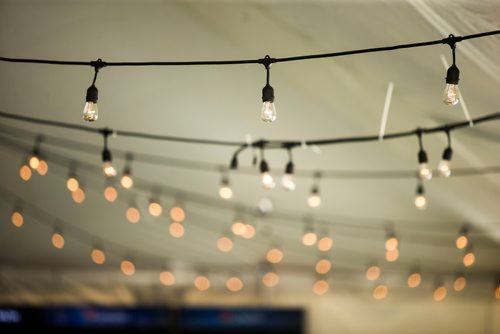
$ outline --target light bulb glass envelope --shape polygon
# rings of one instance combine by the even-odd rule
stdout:
[[[262,106],[261,113],[261,120],[268,123],[273,122],[276,120],[277,116],[275,105],[273,102],[269,101],[265,101]]]

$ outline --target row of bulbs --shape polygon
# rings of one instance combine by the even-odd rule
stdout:
[[[270,123],[274,122],[278,118],[274,101],[275,100],[274,89],[270,84],[270,72],[271,60],[269,56],[266,56],[264,64],[266,71],[266,84],[262,90],[262,106],[260,114],[260,117],[263,122]],[[446,78],[445,80],[446,84],[443,96],[443,101],[446,105],[451,106],[457,105],[460,100],[460,94],[458,86],[459,80],[459,70],[455,63],[455,45],[452,44],[453,61],[452,65],[448,68]],[[98,97],[98,90],[95,85],[96,80],[99,67],[95,65],[95,74],[92,84],[87,90],[86,97],[86,101],[83,112],[83,119],[90,122],[96,121],[98,118],[98,109],[97,105]]]

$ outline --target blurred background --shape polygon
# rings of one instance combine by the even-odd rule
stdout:
[[[277,184],[273,190],[263,189],[259,174],[260,150],[246,148],[238,156],[238,170],[227,169],[238,146],[194,144],[110,135],[108,142],[117,176],[104,177],[101,165],[102,135],[0,117],[0,329],[16,331],[27,325],[59,331],[147,331],[182,333],[248,332],[277,333],[500,333],[500,189],[499,122],[485,123],[451,132],[453,156],[449,178],[435,170],[433,180],[423,182],[426,210],[415,208],[418,137],[327,146],[302,145],[293,150],[296,190],[286,192],[279,183],[290,155],[283,149],[267,149],[264,155]],[[378,134],[389,85],[393,87],[385,133],[464,121],[464,103],[472,118],[499,112],[500,36],[458,42],[456,53],[462,101],[452,108],[442,102],[447,67],[452,61],[450,47],[444,45],[335,58],[272,64],[270,84],[274,87],[277,119],[272,125],[260,121],[261,95],[267,73],[262,65],[142,67],[109,67],[101,69],[97,78],[99,119],[89,124],[82,119],[85,95],[95,73],[92,67],[0,62],[0,112],[100,128],[235,142],[290,139],[299,141]],[[168,61],[254,59],[331,52],[433,40],[500,29],[500,2],[492,0],[392,1],[293,0],[263,1],[124,1],[0,0],[0,53],[1,57],[90,61]],[[445,132],[422,137],[430,168],[436,169],[448,142]]]

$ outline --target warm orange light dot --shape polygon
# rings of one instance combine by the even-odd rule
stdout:
[[[444,300],[447,294],[447,289],[443,286],[437,287],[434,291],[433,297],[435,301],[440,301]]]
[[[27,165],[23,165],[20,169],[20,171],[19,173],[22,180],[27,181],[31,178],[32,174],[31,170]]]
[[[262,276],[262,282],[265,286],[270,288],[274,287],[279,283],[280,279],[279,275],[277,273],[273,272],[268,272]]]
[[[21,212],[16,211],[12,213],[11,217],[11,221],[14,226],[18,227],[18,228],[23,226],[24,222],[24,218]]]
[[[421,283],[422,278],[420,273],[412,273],[408,278],[408,287],[410,288],[414,288],[418,287]]]
[[[284,256],[283,251],[278,248],[272,248],[267,252],[266,257],[267,261],[268,261],[271,263],[276,264],[281,262]]]
[[[463,262],[464,266],[468,267],[473,265],[475,261],[475,256],[473,252],[469,252],[465,254],[463,258]]]
[[[456,247],[459,249],[463,249],[467,246],[468,242],[468,238],[464,235],[460,235],[456,240]]]
[[[116,201],[118,194],[116,188],[113,186],[107,186],[104,191],[104,195],[105,199],[109,202],[113,202]]]
[[[385,247],[387,251],[393,251],[397,249],[398,245],[398,239],[395,237],[391,237],[386,240]]]
[[[105,254],[101,249],[95,248],[94,248],[91,253],[91,258],[94,263],[100,265],[105,263],[106,258]]]
[[[232,224],[231,229],[234,235],[241,236],[245,233],[246,228],[246,224],[241,221],[236,221]]]
[[[83,203],[85,199],[85,192],[80,188],[79,188],[73,192],[72,193],[72,197],[75,202],[79,204]]]
[[[323,252],[329,251],[333,246],[333,242],[332,238],[328,237],[322,237],[318,242],[318,250],[322,251]]]
[[[329,285],[328,281],[324,280],[318,280],[314,283],[313,288],[313,292],[317,295],[322,295],[326,293],[329,289]]]
[[[458,292],[462,291],[466,286],[466,281],[465,277],[461,276],[455,279],[453,286],[454,290]]]
[[[320,259],[316,264],[315,268],[316,272],[320,274],[324,274],[328,273],[331,269],[332,265],[331,261],[327,259]]]
[[[495,297],[496,299],[500,299],[500,286],[499,284],[496,288],[495,293]]]
[[[217,243],[217,247],[220,251],[224,252],[228,252],[232,250],[233,246],[233,242],[230,238],[226,237],[222,237],[218,239]]]
[[[194,287],[200,291],[205,291],[209,289],[211,285],[210,281],[207,276],[199,275],[194,280]]]
[[[388,288],[386,285],[382,284],[376,286],[373,291],[373,298],[378,299],[376,300],[381,300],[386,298],[388,294]]]
[[[66,187],[72,192],[77,191],[75,190],[79,189],[79,184],[78,180],[74,177],[69,177],[67,181],[66,182]]]
[[[182,208],[178,206],[174,206],[176,207],[172,207],[170,211],[170,218],[175,222],[183,222],[186,218],[186,214],[183,208]]]
[[[140,211],[135,207],[129,207],[126,212],[126,217],[129,222],[133,224],[137,223],[140,221],[141,215]]]
[[[180,223],[178,222],[174,222],[170,224],[169,229],[169,233],[170,233],[172,237],[179,238],[183,237],[185,232],[184,226]]]
[[[39,174],[39,175],[43,176],[47,174],[48,172],[48,163],[46,161],[42,160],[40,160],[39,167],[38,165],[37,171]]]
[[[396,261],[399,257],[399,253],[398,249],[395,249],[391,251],[386,251],[386,256],[385,254],[386,259],[388,262],[392,262]]]
[[[162,213],[162,207],[159,202],[151,201],[148,206],[148,210],[151,215],[155,217],[157,217],[161,215]]]
[[[372,281],[373,281],[377,280],[380,276],[381,272],[380,267],[374,265],[374,266],[369,267],[366,272],[366,279]]]
[[[302,243],[306,246],[311,246],[315,244],[317,240],[317,235],[313,232],[305,232],[302,238]]]
[[[38,168],[40,164],[40,159],[36,156],[32,155],[29,161],[29,166],[34,170],[38,169]]]
[[[53,234],[51,240],[54,247],[58,249],[62,249],[64,246],[65,242],[64,238],[62,234],[56,232],[56,233]]]
[[[120,265],[120,266],[122,273],[128,276],[131,276],[135,274],[135,267],[134,263],[129,260],[123,260]]]
[[[241,236],[246,239],[251,239],[255,236],[256,232],[256,230],[254,226],[250,224],[246,224],[245,227],[244,233]]]
[[[122,186],[126,189],[130,189],[133,185],[134,182],[133,181],[132,177],[129,175],[126,174],[122,176],[120,181]]]
[[[167,286],[171,286],[175,284],[175,277],[172,272],[168,271],[162,271],[160,274],[160,281],[163,285]]]
[[[241,279],[237,277],[231,277],[227,280],[226,285],[227,289],[232,292],[236,292],[240,291],[243,287],[244,285]]]

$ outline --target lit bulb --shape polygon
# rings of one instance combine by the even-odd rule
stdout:
[[[35,154],[34,154],[30,157],[29,161],[29,165],[33,170],[37,170],[40,164],[40,160],[38,156]]]
[[[209,289],[211,285],[209,278],[203,275],[198,275],[194,280],[194,287],[200,291],[205,291]]]
[[[123,188],[124,187],[125,189],[129,189],[133,186],[134,182],[132,176],[129,174],[124,174],[121,178],[120,182]]]
[[[496,299],[500,299],[500,284],[498,285],[497,286],[495,290],[495,297]]]
[[[73,192],[79,189],[79,182],[74,176],[70,176],[66,182],[66,186],[69,191]]]
[[[466,235],[464,234],[462,234],[458,236],[456,240],[456,247],[459,249],[463,249],[467,246],[468,242],[468,239]]]
[[[381,272],[380,267],[379,267],[375,265],[370,267],[369,267],[366,272],[366,279],[370,281],[374,281],[378,279],[380,276]]]
[[[105,199],[109,202],[113,202],[116,201],[118,194],[116,188],[110,185],[111,186],[107,186],[104,191],[104,195]]]
[[[446,287],[442,286],[439,286],[434,290],[433,297],[435,301],[440,301],[444,300],[447,294],[447,290]]]
[[[172,272],[165,270],[161,272],[160,273],[160,283],[166,286],[171,286],[175,284],[175,277]]]
[[[318,274],[324,274],[328,273],[331,269],[332,265],[331,261],[327,259],[320,259],[316,264],[315,269]]]
[[[241,290],[244,286],[244,285],[241,279],[237,277],[230,277],[226,282],[226,286],[229,291],[233,292],[237,292]]]
[[[162,213],[162,207],[160,203],[154,200],[150,200],[150,202],[148,206],[148,211],[152,216],[157,217],[161,215]]]
[[[270,262],[271,263],[276,264],[281,262],[284,256],[283,251],[278,248],[273,248],[269,250],[266,255],[266,260]]]
[[[386,298],[388,294],[388,288],[386,285],[382,284],[381,284],[377,286],[376,286],[373,291],[373,298],[377,300],[382,300]]]
[[[322,251],[323,252],[329,251],[333,246],[333,239],[327,236],[326,237],[322,237],[318,242],[318,250]]]
[[[104,161],[102,166],[105,176],[109,177],[113,177],[117,174],[116,170],[112,164],[111,161]]]
[[[310,231],[304,233],[302,239],[302,241],[303,245],[307,246],[311,246],[315,244],[317,240],[317,236],[314,232]]]
[[[130,276],[134,275],[136,270],[135,266],[133,262],[129,260],[123,260],[120,265],[121,270],[124,275],[129,276]]]
[[[329,284],[328,281],[322,279],[316,281],[313,286],[313,292],[317,295],[323,295],[327,292],[329,288]]]
[[[246,239],[251,239],[255,236],[256,232],[256,230],[254,226],[250,224],[246,224],[245,227],[245,229],[242,235],[240,236]]]
[[[22,227],[24,223],[24,218],[21,212],[17,211],[14,211],[11,216],[11,221],[14,226],[20,228],[18,227]]]
[[[53,246],[58,249],[62,249],[64,247],[65,241],[63,235],[60,233],[54,232],[51,239]]]
[[[126,217],[129,222],[133,224],[137,223],[140,221],[141,215],[140,210],[139,212],[138,208],[132,206],[128,208],[126,212]]]
[[[98,118],[98,112],[97,103],[96,103],[89,101],[85,103],[85,104],[83,112],[83,119],[90,122],[96,121]]]
[[[37,169],[37,172],[42,176],[46,175],[48,172],[48,167],[49,169],[48,163],[44,160],[40,159],[39,165]]]
[[[270,101],[265,101],[262,106],[261,113],[261,120],[268,123],[273,122],[276,120],[277,115],[274,103]]]
[[[280,278],[278,274],[274,272],[268,272],[264,274],[262,278],[262,282],[266,287],[270,288],[274,287],[280,282]]]
[[[79,188],[73,192],[72,193],[72,198],[76,203],[80,204],[84,202],[85,198],[85,193],[83,189],[81,188]]]
[[[399,257],[399,253],[398,249],[393,249],[395,250],[390,250],[386,251],[386,255],[385,256],[387,261],[390,262],[395,262]]]
[[[179,238],[183,237],[185,232],[184,226],[180,223],[178,222],[174,222],[170,224],[169,228],[169,232],[172,237]]]
[[[281,183],[283,188],[288,191],[292,191],[296,189],[296,185],[292,174],[284,174],[281,179]]]
[[[186,215],[185,211],[182,207],[178,206],[175,206],[171,208],[170,213],[170,218],[175,222],[182,222],[186,219]]]
[[[466,280],[464,276],[460,276],[456,278],[454,282],[453,287],[456,292],[459,292],[465,289],[466,285]]]
[[[398,240],[394,235],[390,235],[387,239],[385,243],[385,247],[387,251],[393,251],[397,249],[398,247]]]
[[[438,166],[438,171],[439,169],[440,176],[444,177],[448,177],[451,175],[451,171],[449,163],[451,163],[447,160],[441,160]]]
[[[416,208],[422,210],[426,209],[427,205],[426,196],[425,198],[424,190],[422,185],[418,185],[417,188],[417,190],[414,202]]]
[[[420,163],[419,166],[419,176],[423,179],[427,180],[431,180],[432,178],[432,172],[430,168],[428,167],[427,163]]]
[[[414,288],[418,287],[421,283],[422,277],[421,279],[421,274],[417,272],[410,274],[408,278],[408,287],[410,288]]]
[[[453,106],[459,103],[459,90],[458,85],[452,84],[446,84],[443,96],[443,101],[446,105]]]
[[[94,263],[100,265],[104,264],[106,259],[104,251],[100,249],[96,248],[94,248],[91,253],[91,258]]]
[[[229,184],[229,182],[224,182],[224,179],[219,189],[219,195],[222,199],[227,200],[231,199],[233,196],[233,192]]]
[[[464,266],[468,267],[472,266],[475,262],[475,254],[471,251],[473,250],[468,250],[470,251],[467,251],[463,258],[463,262]]]
[[[29,166],[25,164],[26,165],[21,166],[19,173],[20,176],[23,181],[27,181],[31,178],[32,174],[31,170]]]
[[[263,185],[265,189],[271,189],[275,187],[275,183],[273,178],[270,173],[268,171],[261,174],[261,180]]]
[[[233,243],[231,239],[227,237],[222,237],[217,240],[217,248],[222,252],[230,252],[233,248]]]
[[[307,202],[310,207],[315,208],[319,207],[321,204],[321,198],[319,193],[319,189],[317,187],[313,187],[309,196]]]
[[[234,232],[232,233],[238,236],[242,236],[245,232],[247,226],[246,225],[246,224],[241,221],[238,220],[234,222],[231,227],[231,231]]]

